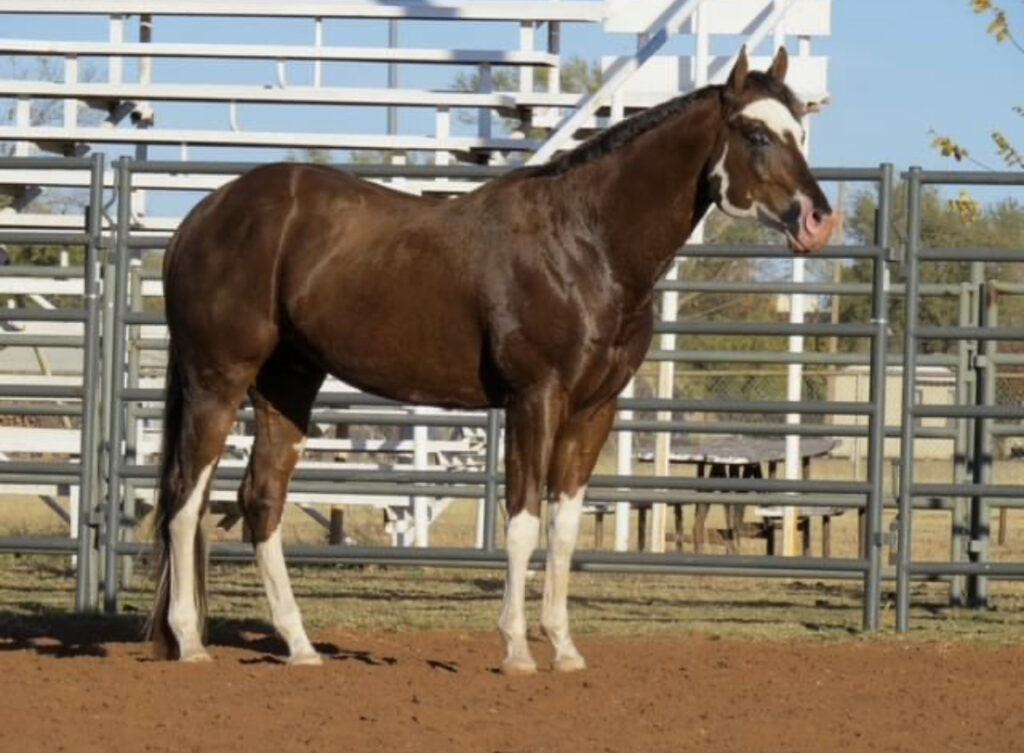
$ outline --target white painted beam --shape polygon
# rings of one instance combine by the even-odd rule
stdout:
[[[35,80],[0,79],[0,98],[33,97],[53,99],[75,98],[97,102],[142,100],[190,102],[237,102],[260,103],[435,107],[500,108],[573,106],[578,96],[571,94],[553,94],[542,92],[493,92],[489,93],[380,88],[291,86],[280,88],[245,85],[181,84],[150,84],[65,83]]]
[[[645,41],[634,55],[623,56],[607,70],[602,84],[595,92],[583,96],[574,111],[570,113],[529,160],[527,164],[541,164],[548,161],[559,149],[564,148],[577,129],[602,106],[610,102],[611,96],[622,87],[639,68],[662,47],[668,37],[676,33],[684,21],[688,19],[705,0],[673,0],[644,33]]]
[[[276,0],[0,0],[0,13],[46,14],[187,16],[221,16],[353,18],[514,21],[521,20],[599,22],[605,18],[605,3],[593,1],[551,2],[524,1],[520,2],[476,2],[469,0],[463,2],[410,0],[390,0],[386,2],[334,2],[330,0],[293,0],[287,3]]]
[[[50,41],[3,38],[0,42],[0,55],[20,55],[102,57],[114,56],[168,58],[301,60],[457,64],[491,63],[506,66],[558,66],[558,56],[544,51],[407,48],[338,47],[284,45],[214,44]]]
[[[71,129],[60,127],[0,126],[0,141],[27,140],[52,143],[66,142],[216,146],[350,149],[436,151],[501,150],[510,151],[528,151],[538,146],[534,140],[496,137],[485,139],[474,136],[451,136],[443,140],[432,136],[370,134],[298,133],[215,130],[187,130],[154,128],[142,130],[122,128],[79,127]]]

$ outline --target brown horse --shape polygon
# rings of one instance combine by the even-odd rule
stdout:
[[[240,507],[255,536],[256,557],[270,603],[273,623],[288,645],[291,663],[320,663],[304,629],[284,565],[280,526],[287,487],[302,448],[312,405],[327,372],[372,393],[407,402],[467,408],[502,407],[506,410],[507,580],[499,626],[508,650],[501,668],[510,674],[535,671],[526,640],[525,579],[529,557],[538,543],[542,497],[550,499],[550,531],[541,625],[555,648],[554,669],[571,671],[586,666],[570,637],[566,602],[570,567],[586,484],[612,424],[618,394],[644,359],[652,334],[654,285],[713,202],[731,216],[756,218],[783,231],[798,254],[822,247],[831,233],[832,213],[801,152],[803,106],[783,83],[788,57],[781,49],[767,72],[749,72],[744,51],[724,86],[707,87],[631,117],[544,166],[516,170],[456,199],[440,200],[406,195],[322,166],[279,164],[256,168],[199,202],[177,230],[164,260],[164,284],[171,341],[157,525],[161,577],[151,629],[159,653],[186,661],[208,660],[201,637],[205,619],[205,544],[200,520],[207,507],[208,487],[239,404],[248,392],[256,413],[256,441],[239,495]]]

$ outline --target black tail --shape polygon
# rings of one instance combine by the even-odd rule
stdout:
[[[182,457],[182,444],[184,401],[184,386],[171,347],[167,369],[163,426],[163,436],[160,466],[160,482],[153,522],[155,573],[158,584],[153,609],[147,624],[147,636],[153,643],[155,655],[162,658],[178,658],[179,647],[169,624],[170,586],[170,523],[173,516],[184,504],[194,478]],[[199,525],[196,532],[195,549],[195,564],[196,602],[200,626],[205,626],[207,610],[206,579],[206,539],[203,526]]]

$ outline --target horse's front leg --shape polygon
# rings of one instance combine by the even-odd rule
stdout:
[[[548,549],[541,621],[541,626],[556,651],[552,667],[557,671],[574,671],[586,668],[586,662],[575,646],[570,636],[567,603],[570,566],[577,540],[586,486],[614,420],[616,400],[611,400],[593,411],[569,418],[557,436],[549,472],[548,489],[550,495]]]
[[[530,558],[538,543],[540,522],[539,516],[546,471],[549,466],[553,442],[564,411],[564,393],[555,384],[514,395],[506,407],[506,503],[508,514],[506,545],[508,564],[503,605],[498,627],[506,643],[506,656],[500,668],[506,674],[529,674],[536,671],[536,664],[530,652],[526,638],[525,594],[526,578]]]

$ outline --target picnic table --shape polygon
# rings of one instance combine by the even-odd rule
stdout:
[[[772,437],[726,435],[699,444],[681,439],[672,443],[669,459],[671,463],[695,464],[697,478],[776,478],[779,465],[786,458],[786,441],[784,436]],[[728,553],[739,554],[741,535],[764,537],[768,554],[775,554],[774,531],[781,525],[782,508],[778,506],[758,506],[759,521],[745,528],[743,521],[745,505],[727,503],[725,507],[726,517],[725,541]],[[799,507],[798,524],[805,556],[810,550],[810,522],[812,517],[821,516],[823,526],[822,556],[830,556],[832,516],[842,513],[842,508],[816,507]],[[838,440],[826,437],[800,437],[799,442],[802,476],[807,478],[812,458],[826,456],[838,444]],[[706,541],[706,522],[711,503],[696,504],[692,536],[695,552],[701,552]],[[674,508],[676,549],[681,551],[683,547],[683,504],[670,504]],[[651,505],[639,507],[638,542],[646,539],[647,514]],[[638,455],[640,461],[653,462],[653,451]]]

